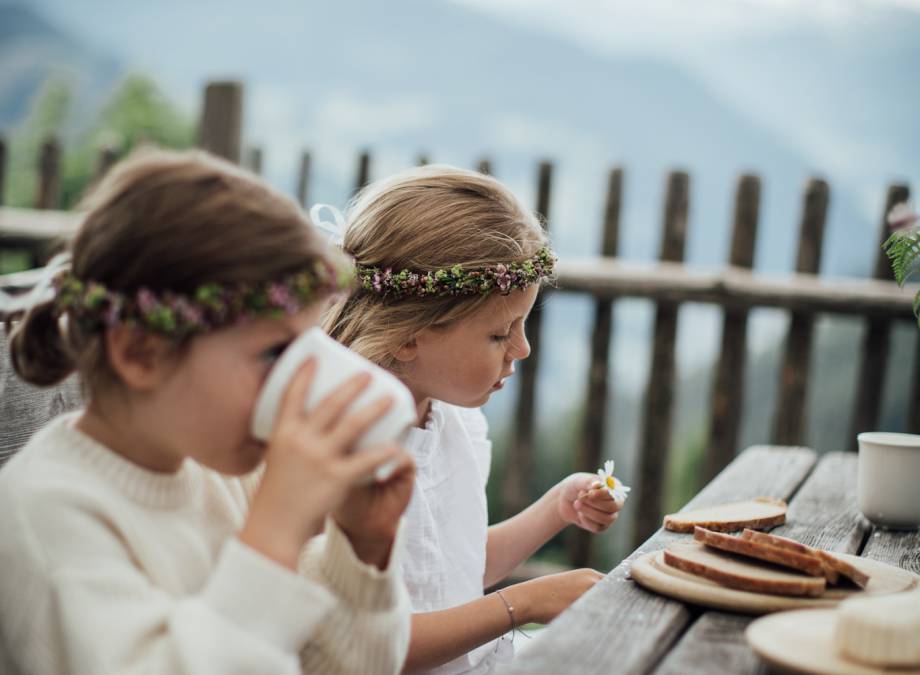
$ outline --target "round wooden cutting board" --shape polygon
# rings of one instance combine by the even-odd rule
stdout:
[[[662,550],[641,556],[631,566],[630,577],[644,587],[660,594],[693,604],[727,611],[757,615],[784,610],[808,608],[829,608],[848,598],[891,593],[909,590],[920,585],[920,576],[885,563],[846,554],[836,554],[871,576],[867,589],[849,588],[843,589],[831,587],[823,595],[816,597],[794,597],[744,591],[727,588],[707,579],[675,569],[664,562]]]
[[[896,673],[900,675],[920,675],[920,669],[881,669],[849,660],[838,654],[833,644],[833,632],[837,614],[834,610],[807,610],[776,614],[758,619],[750,624],[746,631],[746,638],[753,651],[770,664],[778,669],[811,675],[875,675]]]

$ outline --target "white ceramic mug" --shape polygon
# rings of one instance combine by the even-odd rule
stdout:
[[[363,434],[355,444],[355,449],[397,440],[416,422],[418,413],[412,394],[395,376],[337,342],[317,327],[302,334],[286,348],[271,370],[255,406],[251,426],[253,437],[266,442],[271,433],[282,400],[291,380],[308,357],[316,356],[316,371],[304,405],[306,410],[311,409],[347,379],[360,372],[370,372],[372,380],[352,404],[349,410],[360,408],[384,396],[392,396],[393,404],[388,411]],[[385,479],[392,467],[385,464],[375,475],[378,480]]]
[[[857,492],[859,509],[867,519],[880,526],[893,529],[915,529],[920,527],[920,435],[882,432],[863,432],[857,436],[859,446]]]

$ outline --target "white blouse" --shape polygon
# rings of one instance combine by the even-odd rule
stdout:
[[[417,464],[417,476],[413,494],[405,515],[404,533],[406,548],[401,567],[410,596],[413,612],[437,611],[468,603],[483,596],[488,522],[485,486],[489,475],[491,455],[487,421],[479,409],[462,408],[439,401],[432,401],[429,418],[424,429],[412,428],[404,443]],[[511,635],[507,634],[428,672],[449,675],[461,673],[490,673],[497,663],[509,661],[513,656]]]

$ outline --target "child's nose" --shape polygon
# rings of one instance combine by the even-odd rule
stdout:
[[[525,359],[529,356],[531,351],[529,343],[523,330],[521,330],[517,339],[513,341],[511,348],[508,355],[510,360],[521,360]]]

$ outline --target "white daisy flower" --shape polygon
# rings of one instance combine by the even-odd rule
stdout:
[[[613,460],[607,460],[602,469],[598,469],[597,473],[601,484],[615,500],[622,502],[626,500],[631,489],[615,478],[613,474],[615,464]]]

